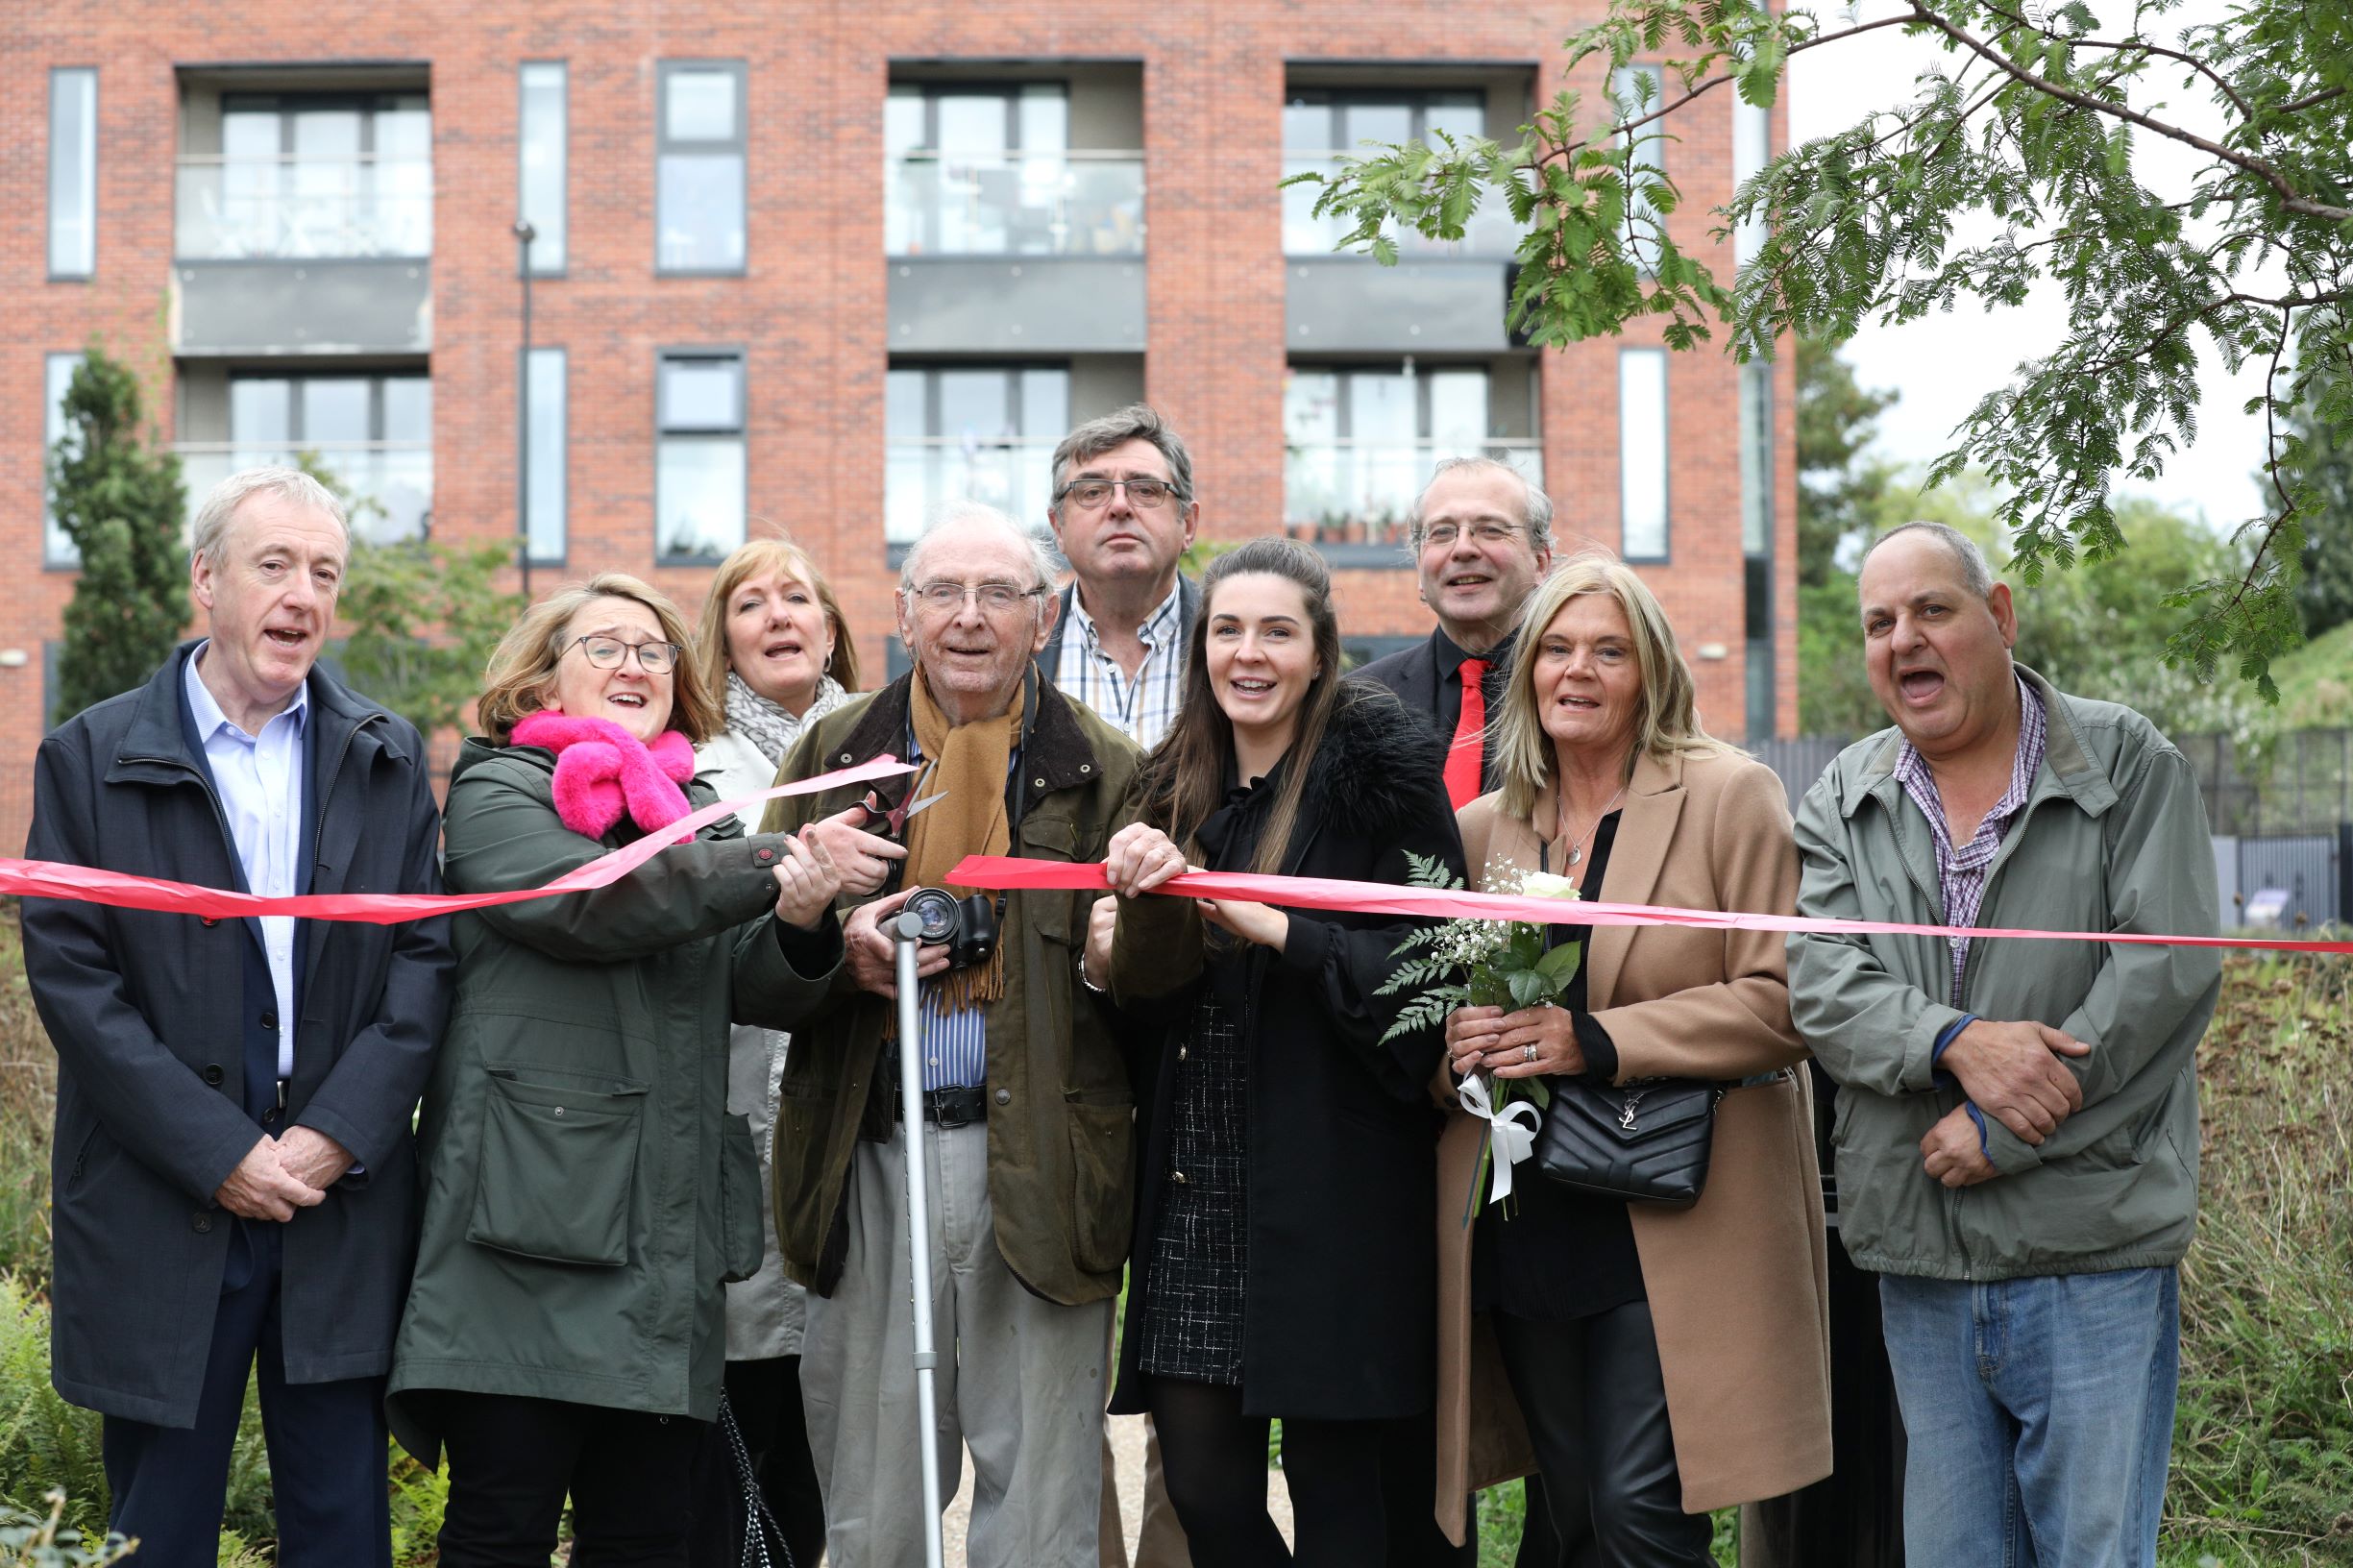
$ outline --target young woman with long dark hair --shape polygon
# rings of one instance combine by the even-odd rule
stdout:
[[[1150,1411],[1162,1440],[1168,1489],[1196,1560],[1241,1568],[1269,1563],[1361,1564],[1386,1561],[1393,1531],[1436,1537],[1426,1504],[1393,1526],[1384,1515],[1384,1464],[1413,1472],[1401,1495],[1428,1498],[1434,1282],[1434,1143],[1439,1121],[1427,1090],[1442,1053],[1435,1030],[1382,1041],[1404,998],[1376,996],[1410,921],[1374,916],[1306,914],[1238,900],[1200,900],[1183,944],[1164,955],[1170,1027],[1136,1069],[1142,1159],[1128,1306],[1113,1411]],[[1428,724],[1381,689],[1345,681],[1327,569],[1305,546],[1267,536],[1220,556],[1206,572],[1180,714],[1145,767],[1141,821],[1114,839],[1108,862],[1114,888],[1133,896],[1190,865],[1222,870],[1406,882],[1414,853],[1461,869],[1461,850],[1442,782],[1443,747]],[[1283,1463],[1295,1509],[1295,1557],[1263,1507],[1269,1419],[1284,1421]],[[1140,935],[1108,897],[1091,921],[1086,973],[1109,973],[1115,945]]]

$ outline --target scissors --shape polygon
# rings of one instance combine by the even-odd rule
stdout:
[[[885,836],[896,839],[902,835],[907,820],[930,807],[944,797],[945,790],[919,798],[919,794],[936,767],[936,763],[931,767],[927,767],[904,800],[895,807],[885,806],[878,789],[870,789],[859,804],[867,819],[863,826],[865,831],[875,832],[879,823]]]

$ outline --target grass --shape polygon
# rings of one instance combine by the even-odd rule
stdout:
[[[2280,690],[2281,701],[2271,717],[2282,729],[2308,727],[2337,728],[2353,722],[2353,622],[2333,628],[2273,662],[2270,671]]]

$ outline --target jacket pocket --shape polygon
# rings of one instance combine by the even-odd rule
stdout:
[[[1113,1103],[1066,1097],[1066,1112],[1069,1129],[1073,1172],[1071,1230],[1073,1260],[1083,1271],[1099,1275],[1118,1270],[1126,1261],[1133,1220],[1134,1197],[1133,1157],[1134,1115],[1131,1102]]]
[[[732,1284],[752,1278],[763,1265],[765,1251],[764,1221],[761,1208],[759,1158],[745,1115],[729,1115],[724,1118],[721,1150],[720,1217],[723,1279]]]
[[[522,1081],[509,1070],[492,1069],[484,1117],[481,1160],[466,1238],[478,1244],[529,1258],[592,1266],[620,1266],[628,1260],[631,1203],[645,1093],[643,1086],[602,1091]]]

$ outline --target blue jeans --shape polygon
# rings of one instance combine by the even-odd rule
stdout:
[[[2177,1271],[2164,1267],[1973,1283],[1883,1276],[1880,1281],[1885,1336],[1909,1446],[1903,1493],[1906,1557],[1917,1568],[2148,1568],[2154,1566],[2175,1408],[2179,1332]]]

